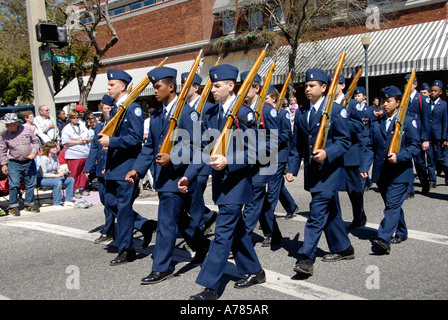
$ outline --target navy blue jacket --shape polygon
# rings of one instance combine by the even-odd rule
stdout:
[[[254,147],[255,141],[249,141],[250,139],[241,140],[239,134],[246,135],[244,134],[252,135],[252,139],[256,138],[256,127],[255,116],[252,110],[245,105],[242,105],[238,112],[232,128],[232,134],[234,138],[228,140],[235,141],[244,141],[243,150],[236,150],[236,143],[233,144],[233,149],[229,149],[227,156],[229,164],[221,171],[212,170],[212,198],[216,205],[235,204],[246,204],[252,202],[254,195],[252,180],[251,169],[256,160],[256,151]],[[217,138],[222,130],[218,125],[218,121],[219,103],[203,111],[202,118],[205,136]],[[209,155],[212,149],[213,142],[204,149],[205,155]]]
[[[445,141],[447,140],[448,126],[447,103],[439,98],[436,102],[432,102],[433,108],[431,113],[430,122],[431,129],[430,132],[430,140],[436,140]]]
[[[98,142],[98,135],[101,131],[105,125],[105,121],[101,121],[96,125],[94,130],[95,134],[91,143],[90,147],[90,151],[86,161],[85,166],[83,172],[89,173],[95,166],[96,176],[99,177],[104,177],[104,174],[102,172],[105,167],[107,155],[107,152],[103,150],[103,146]]]
[[[393,183],[408,183],[413,177],[413,166],[412,159],[420,151],[420,139],[418,133],[417,124],[414,117],[406,116],[404,122],[404,130],[400,147],[400,151],[396,153],[397,159],[397,164],[392,164],[386,159],[393,134],[394,126],[393,122],[386,133],[385,123],[387,118],[384,114],[380,121],[373,123],[370,136],[370,142],[366,148],[374,152],[374,159],[372,173],[372,181],[376,183],[380,181],[388,184]],[[367,166],[360,168],[361,172],[368,172],[369,168]]]
[[[321,105],[314,118],[313,122],[309,125],[307,120],[310,104],[308,103],[296,111],[294,122],[293,137],[290,150],[290,157],[287,172],[297,176],[300,166],[300,161],[303,157],[304,165],[305,189],[311,192],[334,191],[341,191],[346,189],[346,181],[344,165],[344,155],[350,146],[350,134],[348,126],[347,110],[340,104],[334,103],[332,110],[332,114],[325,149],[327,157],[321,164],[312,159],[312,152],[320,125],[320,121],[323,113],[323,106]]]
[[[128,106],[125,117],[122,123],[116,130],[117,134],[110,138],[110,144],[108,148],[106,163],[105,168],[106,168],[105,177],[106,180],[124,180],[126,175],[132,168],[136,159],[140,153],[142,148],[143,132],[143,125],[144,121],[143,112],[140,106],[136,103],[133,103]],[[115,105],[111,111],[111,119],[117,112],[118,108]]]
[[[178,183],[179,179],[186,175],[190,182],[189,190],[193,190],[196,185],[195,177],[197,176],[200,165],[196,166],[195,165],[189,166],[193,159],[194,153],[201,148],[196,148],[192,140],[194,123],[199,123],[199,114],[192,108],[185,104],[178,118],[177,133],[177,138],[170,154],[171,158],[171,162],[168,166],[164,167],[156,163],[154,167],[154,189],[158,192],[179,192],[178,187]],[[162,126],[163,110],[162,105],[151,114],[150,123],[150,137],[144,145],[141,153],[138,157],[132,169],[136,170],[141,178],[145,175],[150,166],[156,159],[156,155],[158,154],[169,127],[169,119],[166,119]]]

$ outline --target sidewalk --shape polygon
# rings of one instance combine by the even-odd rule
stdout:
[[[60,210],[75,209],[71,206],[67,206],[62,208],[53,208],[52,190],[45,191],[41,191],[35,193],[35,199],[34,203],[38,206],[41,212],[47,212],[51,211]],[[94,205],[101,204],[98,191],[90,191],[90,196],[84,196],[80,199],[74,198],[75,202],[80,200],[84,200],[93,204]],[[9,205],[9,195],[5,195],[0,197],[0,204],[2,208],[6,211]],[[24,214],[29,213],[23,210],[24,206],[22,201],[19,201],[20,204],[19,207],[21,211],[21,215]],[[81,208],[76,208],[76,210],[84,210]]]

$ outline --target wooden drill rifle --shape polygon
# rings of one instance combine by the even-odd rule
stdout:
[[[285,98],[288,87],[292,76],[292,69],[288,74],[282,89],[280,93],[278,98],[276,107],[277,111],[279,111],[283,103],[284,98]]]
[[[187,95],[193,81],[195,75],[200,63],[203,50],[201,50],[197,56],[182,88],[177,100],[173,106],[170,111],[169,117],[170,121],[168,130],[165,136],[160,149],[159,153],[170,153],[172,149],[174,143],[173,138],[174,132],[177,126],[178,120],[186,100]]]
[[[207,101],[211,89],[212,83],[210,77],[209,77],[206,82],[201,94],[199,103],[196,109],[196,111],[200,113],[202,116],[202,111],[206,101]],[[219,57],[214,66],[215,66],[219,65],[220,57]]]
[[[344,99],[342,103],[343,107],[347,107],[348,103],[350,100],[353,94],[360,77],[362,72],[362,69],[359,69],[355,77],[351,83],[348,90],[347,94]]]
[[[227,111],[226,115],[227,119],[224,127],[217,139],[211,154],[210,158],[212,158],[216,155],[221,155],[225,156],[226,154],[227,143],[230,136],[229,132],[234,122],[236,116],[241,106],[244,102],[246,96],[265,57],[267,52],[266,52],[268,45],[262,50],[262,51],[257,59],[246,77],[229,109]]]
[[[117,102],[118,111],[103,128],[100,133],[112,137],[119,126],[123,120],[126,113],[128,107],[138,96],[146,87],[149,84],[150,80],[147,75],[133,90],[131,85],[129,86],[127,96],[123,102],[123,103]],[[167,56],[164,60],[155,67],[156,68],[163,66],[168,57]]]
[[[313,154],[315,154],[317,150],[325,148],[329,127],[330,125],[332,109],[337,87],[344,62],[347,52],[343,51],[338,62],[328,93],[323,103],[324,112],[323,112],[318,133],[315,142],[313,150]]]
[[[399,108],[399,114],[394,126],[394,131],[388,152],[388,158],[392,154],[400,151],[401,143],[404,127],[404,122],[409,102],[410,96],[412,89],[415,77],[415,71],[413,71],[409,79],[402,97]]]
[[[260,122],[261,116],[265,103],[266,98],[274,71],[276,64],[274,60],[271,64],[270,68],[267,75],[263,85],[259,96],[257,100],[257,105],[255,115],[257,121],[258,119],[258,123]]]

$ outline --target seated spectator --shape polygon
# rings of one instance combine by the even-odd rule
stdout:
[[[73,198],[74,188],[74,178],[69,176],[70,172],[66,169],[60,166],[57,154],[57,144],[52,141],[46,143],[43,147],[42,155],[39,160],[37,169],[40,185],[43,187],[53,188],[53,206],[58,207],[62,207],[62,188],[64,185],[66,192],[64,206],[74,206]]]
[[[74,190],[75,190],[74,194],[75,198],[80,198],[84,195],[89,195],[89,191],[86,189],[87,185],[87,178],[83,173],[84,166],[90,150],[90,143],[92,139],[89,135],[88,129],[83,125],[79,123],[79,116],[77,111],[69,113],[69,123],[63,128],[61,137],[62,143],[65,147],[65,157],[71,176],[75,179]]]
[[[9,214],[19,216],[20,214],[18,199],[19,192],[22,180],[22,176],[24,177],[25,191],[25,211],[36,212],[41,211],[34,204],[34,190],[37,184],[37,177],[36,168],[34,160],[39,150],[39,140],[29,127],[19,124],[19,120],[16,114],[12,113],[7,113],[0,122],[5,123],[6,131],[1,134],[0,139],[0,161],[2,173],[8,175],[9,189]]]

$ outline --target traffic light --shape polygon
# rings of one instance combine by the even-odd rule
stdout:
[[[57,45],[61,48],[68,45],[69,43],[68,31],[66,26],[60,26],[56,24],[44,22],[40,22],[36,25],[37,41],[45,43],[52,43]]]

